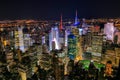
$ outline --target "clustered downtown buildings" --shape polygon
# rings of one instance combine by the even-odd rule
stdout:
[[[95,63],[96,68],[100,70],[102,67],[106,69],[105,70],[104,74],[110,76],[117,77],[112,74],[113,71],[116,71],[111,67],[119,67],[120,51],[120,28],[119,24],[120,19],[78,19],[77,14],[77,10],[76,12],[75,21],[71,20],[62,20],[62,14],[61,17],[60,23],[59,21],[44,21],[26,20],[4,21],[0,21],[0,54],[1,52],[0,58],[1,56],[0,65],[0,72],[1,76],[0,77],[2,80],[6,80],[7,78],[8,77],[4,74],[10,73],[9,77],[13,80],[14,77],[16,79],[14,80],[18,80],[21,78],[22,80],[26,80],[35,74],[47,74],[44,77],[38,76],[38,78],[43,79],[48,77],[49,76],[50,78],[49,71],[49,70],[53,70],[54,78],[57,80],[63,80],[63,76],[68,75],[70,75],[70,71],[72,71],[72,66],[76,65],[77,62],[78,64],[82,63],[84,69],[88,69],[90,65],[89,64]],[[41,69],[39,72],[39,67]],[[70,63],[73,61],[73,64]],[[85,80],[86,78],[82,79]],[[89,78],[89,73],[88,76]]]

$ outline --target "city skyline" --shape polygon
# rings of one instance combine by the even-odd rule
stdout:
[[[36,19],[53,20],[59,20],[60,18],[61,12],[63,16],[63,19],[74,19],[75,15],[75,12],[77,9],[78,13],[78,18],[113,18],[120,17],[119,15],[120,13],[119,8],[120,10],[119,1],[117,0],[112,1],[108,0],[104,1],[104,0],[72,0],[25,0],[27,1],[21,0],[5,0],[0,2],[0,9],[1,11],[0,16],[0,20],[6,20],[11,19],[9,20],[20,19]]]

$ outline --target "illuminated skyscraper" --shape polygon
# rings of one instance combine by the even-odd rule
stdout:
[[[23,32],[21,27],[18,27],[16,31],[15,32],[15,48],[18,49],[18,48],[22,51],[24,52],[25,51],[24,44],[23,36]]]
[[[109,40],[113,41],[115,28],[114,29],[114,24],[112,23],[106,23],[104,26],[104,34],[106,34],[107,40]]]
[[[115,33],[114,40],[116,37],[116,43],[119,44],[120,44],[120,31],[119,31]]]
[[[82,56],[83,52],[82,47],[82,43],[81,45],[82,41],[82,37],[79,37],[78,40],[77,44],[77,48],[78,50],[76,55],[75,62],[79,62],[78,61],[83,59]]]
[[[82,34],[84,35],[88,32],[88,28],[89,26],[90,25],[86,24],[85,19],[83,19],[82,24],[81,26],[83,30],[82,29]]]
[[[31,45],[32,47],[31,37],[30,39],[30,34],[24,34],[23,37],[24,44],[24,48],[25,52]]]
[[[76,26],[78,24],[78,20],[77,9],[76,12],[75,21],[74,25]]]
[[[62,18],[62,14],[61,17],[59,29],[62,30],[63,29]]]
[[[95,61],[101,61],[102,48],[103,40],[103,36],[101,35],[93,35],[92,38],[92,59]]]
[[[54,40],[55,44],[55,49],[60,49],[59,44],[59,32],[58,27],[53,27],[52,29],[51,27],[51,32],[49,34],[49,50],[52,50],[52,43]]]
[[[45,44],[45,36],[42,36],[42,44]]]
[[[62,47],[65,43],[65,29],[63,27],[62,18],[62,14],[61,17],[59,29],[59,45],[61,49]]]
[[[77,38],[74,34],[70,33],[72,34],[68,35],[68,54],[69,58],[74,60],[76,56],[77,52]]]
[[[8,64],[13,62],[14,61],[13,56],[13,52],[12,51],[8,51],[7,53],[6,51],[6,61]]]
[[[66,29],[65,32],[65,46],[68,46],[68,33]]]

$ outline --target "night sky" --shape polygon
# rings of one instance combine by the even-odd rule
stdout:
[[[0,20],[4,20],[8,19],[12,20],[17,19],[37,19],[50,20],[54,20],[59,19],[61,14],[62,14],[64,19],[74,19],[75,15],[76,8],[78,11],[78,17],[81,18],[111,18],[120,17],[120,1],[118,0],[0,0]]]

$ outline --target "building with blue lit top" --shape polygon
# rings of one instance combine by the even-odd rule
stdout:
[[[68,55],[70,59],[74,60],[75,56],[76,58],[77,50],[77,38],[74,34],[70,33],[72,34],[68,35]]]

